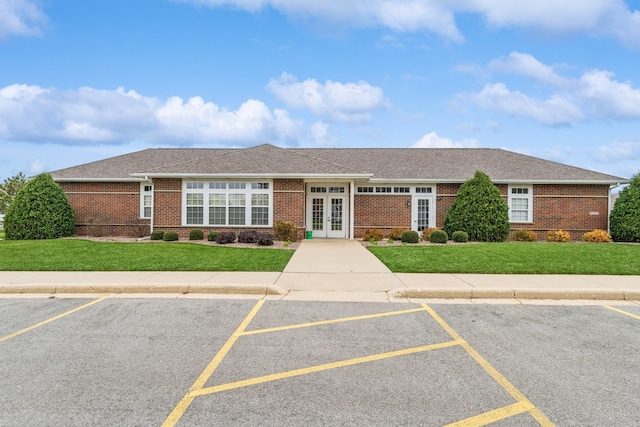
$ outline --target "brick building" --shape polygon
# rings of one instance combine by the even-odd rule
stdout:
[[[307,231],[312,231],[314,238],[359,238],[366,229],[373,228],[387,232],[396,227],[410,228],[418,231],[428,227],[442,227],[446,213],[455,198],[460,185],[480,170],[489,175],[509,206],[512,233],[522,228],[534,230],[540,239],[550,230],[560,229],[569,231],[576,240],[586,231],[608,228],[608,216],[611,206],[611,189],[629,180],[499,149],[288,149],[267,145],[243,149],[150,149],[52,172],[51,176],[61,185],[76,213],[76,231],[78,235],[149,235],[151,230],[177,231],[184,239],[192,229],[201,229],[206,233],[214,230],[271,229],[277,221],[291,221],[298,226],[300,238]]]

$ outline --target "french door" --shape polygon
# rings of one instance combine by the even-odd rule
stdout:
[[[433,212],[433,197],[418,196],[414,196],[412,206],[412,229],[416,231],[420,232],[426,228],[434,227],[435,223],[435,212]]]
[[[347,198],[344,196],[331,196],[312,194],[308,196],[308,216],[307,221],[311,226],[312,236],[315,238],[345,238],[347,227]]]

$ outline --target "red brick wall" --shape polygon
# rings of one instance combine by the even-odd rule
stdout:
[[[121,235],[140,237],[149,234],[149,220],[140,219],[140,183],[113,183],[61,182],[60,186],[65,192],[70,203],[75,212],[76,228],[76,235],[112,236]]]
[[[411,195],[383,195],[355,194],[354,199],[355,208],[354,215],[354,233],[356,238],[361,238],[366,229],[378,229],[387,235],[391,229],[398,227],[405,228],[411,228],[411,205],[407,206],[407,201],[411,199]]]
[[[180,227],[182,215],[182,179],[154,179],[154,229],[169,231],[174,230],[164,230],[169,227]],[[188,237],[188,230],[186,234]]]
[[[301,179],[276,179],[273,183],[273,225],[280,221],[289,221],[296,225],[298,229],[298,239],[303,239],[305,231],[305,202],[306,198],[304,181]]]

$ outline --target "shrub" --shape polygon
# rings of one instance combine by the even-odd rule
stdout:
[[[502,197],[499,191],[487,175],[480,171],[476,171],[474,177],[462,184],[455,199],[445,217],[444,228],[448,235],[458,230],[467,232],[470,240],[475,241],[486,241],[491,242],[504,241],[508,238],[510,226],[507,202]]]
[[[273,234],[275,240],[280,241],[289,241],[293,242],[297,241],[297,228],[295,224],[291,222],[285,221],[279,221],[274,225]]]
[[[153,231],[150,236],[150,240],[163,240],[164,235],[164,231]]]
[[[467,242],[468,240],[468,235],[466,232],[462,231],[455,231],[452,235],[451,237],[454,242],[463,243]]]
[[[271,233],[263,232],[264,233],[260,233],[257,243],[261,246],[269,246],[273,245],[274,241],[273,236]]]
[[[594,231],[588,232],[583,235],[583,241],[588,242],[611,242],[611,236],[605,231],[599,229],[595,229]]]
[[[5,237],[9,240],[40,239],[52,239],[74,235],[75,229],[75,214],[62,188],[53,180],[49,174],[40,174],[21,188],[9,206],[4,219]]]
[[[566,242],[570,241],[571,237],[570,238],[570,233],[562,230],[551,230],[547,232],[546,237],[546,241],[551,242]]]
[[[189,240],[202,240],[204,239],[204,235],[202,230],[191,230],[189,234]]]
[[[522,241],[529,242],[536,241],[537,239],[536,233],[530,230],[522,229],[518,229],[514,234],[514,239],[517,241]]]
[[[218,234],[218,232],[214,231],[209,233],[208,232],[207,240],[211,242],[216,241],[216,238]]]
[[[640,172],[631,178],[628,186],[623,189],[614,205],[610,215],[610,228],[611,236],[614,241],[623,242],[640,242]]]
[[[257,243],[261,234],[258,231],[254,230],[245,230],[239,232],[237,238],[239,243]]]
[[[394,241],[401,240],[403,232],[407,230],[407,228],[403,228],[397,227],[398,228],[393,228],[389,234],[389,239],[394,240]]]
[[[422,239],[426,241],[430,241],[429,240],[430,233],[436,230],[438,230],[438,228],[426,228],[422,230]]]
[[[234,243],[236,239],[236,235],[235,232],[228,231],[230,232],[220,232],[216,237],[216,243],[221,244],[223,244]]]
[[[375,242],[382,240],[384,237],[383,232],[377,229],[366,229],[363,235],[363,241],[377,241]]]
[[[401,237],[401,241],[404,243],[418,243],[420,239],[419,233],[413,230],[407,230],[402,233]]]
[[[177,241],[179,240],[179,236],[177,232],[165,232],[163,235],[163,240],[166,241]]]
[[[429,241],[432,243],[440,243],[442,244],[447,243],[448,238],[448,234],[443,230],[433,230],[429,235]]]

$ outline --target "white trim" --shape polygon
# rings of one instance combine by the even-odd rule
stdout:
[[[508,199],[509,215],[509,219],[511,223],[533,223],[533,204],[534,202],[533,185],[529,184],[530,185],[508,185]],[[527,220],[512,220],[512,199],[523,199],[527,200]],[[522,193],[513,193],[511,189],[525,189],[527,190],[526,194]]]
[[[273,225],[273,181],[268,179],[253,180],[227,179],[223,180],[185,179],[182,182],[182,193],[181,220],[182,226],[189,227],[213,227],[246,228],[271,228]],[[244,204],[245,210],[245,224],[229,224],[229,194],[241,194],[245,196]],[[201,224],[187,224],[187,194],[202,194],[203,198],[202,209],[202,217],[203,219]],[[252,195],[268,195],[267,214],[267,224],[255,225],[251,223],[252,217]],[[225,224],[210,224],[209,216],[210,212],[210,195],[221,194],[225,195]],[[203,182],[203,188],[186,189],[189,182]],[[268,183],[268,189],[252,188],[252,183]],[[245,183],[244,188],[228,188],[229,182],[240,183]],[[209,183],[225,183],[225,188],[218,189],[214,188],[210,188]]]

